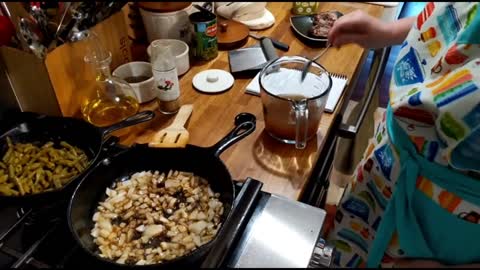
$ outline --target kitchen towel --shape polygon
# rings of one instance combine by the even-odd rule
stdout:
[[[328,113],[332,113],[335,109],[338,103],[340,98],[345,90],[347,85],[348,79],[345,75],[336,74],[330,73],[332,80],[332,87],[328,96],[327,103],[324,111]],[[257,73],[253,80],[247,85],[246,89],[246,93],[259,96],[260,95],[259,74],[261,73]]]

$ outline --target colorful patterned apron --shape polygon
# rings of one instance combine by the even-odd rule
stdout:
[[[474,262],[480,262],[479,242],[480,226],[461,219],[453,215],[426,196],[416,188],[417,179],[421,176],[428,178],[432,182],[464,199],[476,204],[480,205],[480,181],[474,179],[433,162],[418,154],[416,149],[405,132],[398,124],[393,116],[392,109],[388,106],[387,113],[387,130],[391,141],[400,157],[402,166],[395,191],[386,208],[369,253],[368,254],[367,267],[378,267],[391,240],[395,231],[398,232],[399,245],[405,252],[406,257],[428,259],[440,259],[446,264],[462,264]]]
[[[348,186],[336,213],[334,228],[327,238],[337,249],[333,264],[341,267],[392,266],[397,259],[430,259],[449,264],[480,263],[480,178],[476,180],[462,172],[480,174],[480,7],[478,2],[429,2],[419,15],[401,47],[393,69],[390,87],[390,106],[370,141],[362,160],[357,166],[352,183]]]

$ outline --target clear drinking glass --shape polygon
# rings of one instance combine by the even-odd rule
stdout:
[[[263,68],[259,77],[261,97],[265,122],[265,130],[274,138],[287,144],[295,144],[297,149],[305,149],[307,141],[315,136],[318,130],[319,125],[332,84],[332,80],[330,74],[319,64],[315,62],[312,64],[303,82],[301,82],[301,73],[304,66],[310,60],[303,57],[297,56],[283,56],[273,61]]]

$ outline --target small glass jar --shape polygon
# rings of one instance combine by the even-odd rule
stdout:
[[[151,56],[152,71],[155,81],[155,90],[157,94],[157,98],[159,107],[159,111],[165,114],[173,114],[179,111],[180,105],[179,99],[180,95],[180,92],[178,76],[176,65],[175,58],[169,45],[152,43]]]
[[[298,15],[309,15],[316,14],[319,6],[319,2],[293,2],[292,10],[291,10],[293,14]]]

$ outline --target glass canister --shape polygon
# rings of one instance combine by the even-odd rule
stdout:
[[[90,31],[86,40],[87,44],[87,51],[83,61],[92,65],[95,70],[96,77],[95,78],[94,91],[91,91],[89,95],[84,98],[81,105],[81,111],[85,120],[96,126],[101,127],[109,126],[119,122],[137,113],[139,109],[139,105],[134,91],[128,83],[122,79],[112,76],[110,66],[112,59],[111,53],[103,47],[97,35]]]
[[[319,2],[293,2],[292,7],[292,13],[296,15],[311,15],[317,13],[317,12],[319,6]]]
[[[295,144],[297,149],[305,149],[307,141],[315,136],[318,130],[320,122],[332,84],[332,80],[330,74],[319,64],[315,62],[312,64],[303,83],[301,80],[301,73],[304,66],[310,60],[303,57],[295,56],[283,56],[270,63],[262,69],[259,77],[261,98],[265,122],[265,130],[274,138],[285,143],[291,144]]]

